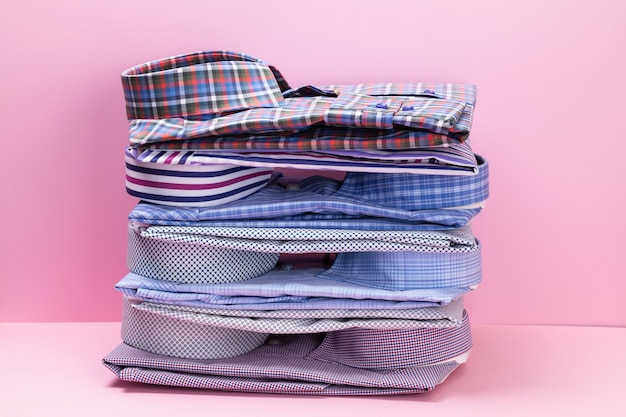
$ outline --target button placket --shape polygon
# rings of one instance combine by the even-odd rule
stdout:
[[[334,104],[325,113],[324,120],[327,125],[350,127],[381,129],[393,129],[393,117],[400,107],[401,102],[395,99],[384,97],[379,97],[350,93],[341,93]]]
[[[424,90],[424,93],[432,93],[433,96],[416,97],[411,100],[404,100],[398,112],[394,115],[393,122],[398,125],[422,129],[442,134],[448,134],[450,129],[457,123],[461,116],[466,104],[460,101],[436,98],[431,90]]]

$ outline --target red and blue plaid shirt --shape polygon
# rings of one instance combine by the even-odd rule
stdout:
[[[133,67],[122,74],[127,113],[130,123],[130,145],[146,147],[156,143],[173,141],[167,148],[177,148],[177,141],[200,140],[198,148],[233,149],[250,148],[252,142],[255,149],[283,149],[286,142],[296,142],[299,149],[313,149],[316,143],[324,143],[325,149],[343,149],[364,148],[353,143],[367,143],[366,149],[403,149],[428,146],[439,146],[466,140],[470,130],[476,97],[476,85],[429,83],[381,83],[317,87],[307,86],[293,90],[277,69],[245,54],[221,51],[196,53],[167,58]]]

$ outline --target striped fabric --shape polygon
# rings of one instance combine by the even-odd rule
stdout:
[[[381,395],[419,393],[432,390],[462,363],[466,361],[472,345],[469,320],[465,314],[463,325],[454,328],[413,330],[410,338],[404,331],[386,331],[383,337],[375,331],[362,330],[359,334],[347,334],[343,337],[338,333],[272,336],[262,345],[250,352],[231,358],[212,360],[184,359],[151,353],[122,344],[104,358],[103,363],[122,380],[152,384],[229,391],[314,395]],[[365,368],[370,365],[377,366],[382,363],[373,355],[380,355],[393,360],[385,367],[389,369]],[[338,352],[350,347],[341,342],[346,340],[361,341],[351,350],[352,356],[343,355]],[[370,338],[375,344],[369,356],[366,349],[359,349]],[[343,362],[365,366],[363,368],[348,365]]]
[[[171,206],[208,207],[225,204],[245,197],[266,186],[272,175],[272,169],[265,168],[245,167],[226,164],[185,164],[188,154],[179,152],[157,153],[141,161],[136,160],[129,151],[125,154],[126,170],[126,189],[129,194],[144,201]]]
[[[469,219],[477,213],[488,196],[488,176],[485,169],[481,175],[470,177],[466,180],[440,178],[431,181],[403,175],[389,177],[389,189],[405,196],[404,201],[396,202],[392,200],[382,201],[386,194],[379,189],[385,185],[385,178],[375,180],[377,188],[372,191],[372,202],[368,201],[368,194],[358,194],[359,185],[351,181],[346,189],[342,189],[341,181],[321,176],[315,176],[304,179],[296,184],[286,184],[276,183],[265,187],[248,197],[215,207],[195,208],[172,208],[161,205],[151,205],[139,203],[130,214],[130,219],[148,224],[179,224],[183,223],[200,225],[203,221],[230,220],[325,220],[366,219],[394,220],[405,222],[415,228],[424,223],[436,223],[443,226],[452,221],[457,228],[459,216]],[[416,185],[424,186],[424,190],[410,195],[410,188]],[[438,191],[442,197],[437,201],[429,198]],[[457,206],[470,206],[469,209],[450,210]],[[358,228],[368,226],[364,220]]]
[[[127,115],[129,119],[162,119],[174,117],[196,118],[200,119],[224,112],[255,107],[277,107],[283,102],[282,89],[289,89],[288,85],[277,70],[248,55],[226,51],[212,51],[175,56],[135,66],[123,72],[121,77],[126,101]]]
[[[472,152],[468,141],[446,147],[419,148],[405,151],[380,151],[374,150],[356,151],[323,151],[261,150],[255,151],[203,150],[170,151],[146,149],[142,151],[131,147],[125,151],[138,161],[151,161],[158,158],[169,163],[192,164],[232,164],[251,167],[290,168],[375,173],[402,173],[435,175],[472,176],[479,172],[484,160]]]

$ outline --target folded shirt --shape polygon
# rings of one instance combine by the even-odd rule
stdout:
[[[326,270],[319,268],[303,268],[305,269],[281,270],[277,269],[263,275],[246,281],[223,284],[186,284],[148,278],[130,272],[116,284],[115,288],[125,295],[132,299],[157,303],[216,308],[273,310],[284,309],[377,309],[410,308],[447,304],[474,289],[481,280],[480,272],[460,279],[457,287],[446,287],[424,288],[394,291],[336,280],[328,280],[317,276]]]
[[[344,182],[319,175],[290,183],[277,181],[242,199],[213,207],[169,207],[158,204],[139,203],[129,215],[129,219],[146,224],[199,225],[219,221],[221,225],[232,224],[224,222],[257,222],[262,219],[267,226],[269,220],[275,225],[281,222],[305,224],[310,221],[310,227],[343,227],[345,221],[354,224],[353,228],[376,230],[385,230],[389,227],[411,229],[419,228],[432,229],[456,228],[464,225],[480,211],[488,196],[488,171],[485,162],[480,174],[470,177],[426,176],[411,174],[347,174]],[[355,223],[350,220],[361,220]]]
[[[158,326],[153,323],[172,321],[179,330],[187,326],[205,326],[271,334],[301,334],[325,332],[355,328],[385,329],[434,328],[461,326],[463,314],[463,298],[454,300],[449,305],[399,310],[290,310],[268,311],[236,310],[225,311],[216,309],[169,305],[146,302],[141,302],[123,297],[126,312],[123,321],[130,321],[129,316],[133,316],[134,326],[146,330],[173,327],[167,324]],[[190,332],[180,330],[186,337],[190,337]]]
[[[267,169],[286,168],[373,173],[405,173],[431,175],[471,176],[479,173],[479,163],[473,153],[468,140],[458,144],[452,144],[446,147],[417,148],[408,150],[350,150],[340,149],[334,150],[270,149],[256,149],[257,142],[251,142],[252,146],[246,149],[229,149],[217,148],[228,142],[229,138],[221,137],[217,140],[198,140],[178,142],[169,142],[136,148],[127,148],[125,152],[127,161],[136,165],[143,163],[153,163],[173,165],[169,170],[175,170],[177,165],[219,165],[228,164],[245,167],[259,167]]]
[[[431,390],[440,383],[461,363],[465,362],[471,348],[471,335],[468,317],[465,313],[461,326],[447,328],[383,330],[367,329],[352,329],[326,333],[295,335],[273,335],[267,338],[265,343],[246,353],[234,357],[217,359],[186,359],[152,353],[122,343],[103,359],[103,364],[123,380],[143,383],[231,391],[322,395],[368,395],[417,393]]]
[[[470,285],[477,282],[481,274],[481,260],[480,243],[473,235],[469,226],[447,231],[375,231],[320,229],[211,227],[203,226],[141,226],[131,222],[128,229],[128,247],[127,266],[131,272],[148,278],[183,283],[225,283],[243,281],[268,273],[277,265],[280,255],[295,254],[338,254],[332,266],[319,276],[331,280],[340,280],[389,289],[431,288]],[[323,267],[319,262],[311,266]]]
[[[465,140],[470,130],[476,98],[476,86],[460,84],[430,83],[386,83],[327,86],[323,87],[307,86],[293,90],[276,68],[248,55],[225,51],[208,51],[171,57],[135,66],[121,73],[132,144],[138,145],[168,140],[182,140],[194,137],[265,134],[275,132],[295,132],[299,134],[322,129],[330,129],[326,136],[351,138],[364,136],[371,132],[383,132],[406,131],[419,134],[407,141],[412,146],[435,146]],[[304,142],[309,141],[312,148],[324,140],[301,137]],[[385,149],[398,149],[397,143],[386,143]]]

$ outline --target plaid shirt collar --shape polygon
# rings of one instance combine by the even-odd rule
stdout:
[[[451,141],[464,141],[469,134],[476,97],[476,85],[429,83],[379,83],[320,87],[308,86],[292,89],[277,69],[245,54],[224,51],[195,53],[171,57],[130,68],[122,73],[127,115],[130,121],[130,141],[133,146],[169,141],[233,135],[297,134],[297,140],[306,140],[300,133],[307,131],[320,133],[318,128],[335,130],[328,133],[333,137],[368,136],[375,134],[402,134],[408,132],[431,135],[412,146],[437,146]]]
[[[127,115],[129,119],[159,119],[180,117],[191,120],[207,120],[227,112],[252,108],[271,107],[279,107],[284,101],[282,92],[291,88],[277,69],[264,63],[260,60],[244,54],[225,51],[211,51],[175,56],[135,66],[123,72],[121,76],[126,103]]]

